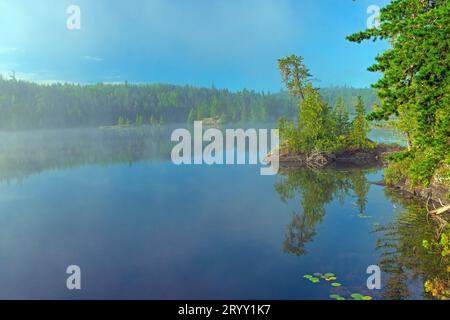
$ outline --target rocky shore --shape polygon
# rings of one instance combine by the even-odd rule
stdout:
[[[410,187],[409,181],[405,180],[400,182],[395,185],[387,184],[388,187],[396,190],[404,195],[420,199],[427,202],[431,201],[439,205],[449,205],[450,203],[448,196],[450,191],[447,185],[443,183],[437,178],[433,178],[427,188],[418,186],[414,187]]]
[[[304,167],[313,168],[346,167],[381,167],[387,165],[386,157],[391,154],[399,151],[403,148],[396,144],[386,145],[388,144],[378,144],[374,149],[356,150],[349,150],[333,153],[329,153],[321,152],[307,155],[307,154],[280,152],[279,159],[280,168],[300,168]],[[433,178],[429,187],[411,187],[408,181],[402,181],[395,185],[386,185],[385,181],[374,182],[374,184],[383,185],[396,190],[406,196],[411,197],[418,198],[423,201],[431,201],[439,204],[448,205],[450,202],[448,198],[449,190],[448,186],[438,178]],[[265,159],[270,163],[274,153],[269,153]]]
[[[396,144],[389,145],[385,144],[378,144],[374,149],[347,150],[334,153],[319,152],[310,154],[292,153],[280,151],[279,160],[280,167],[300,167],[307,167],[322,168],[336,166],[359,166],[363,167],[384,165],[386,161],[386,156],[401,150],[400,146]],[[274,153],[269,153],[265,160],[270,163]]]

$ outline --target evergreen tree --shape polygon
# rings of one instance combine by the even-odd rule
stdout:
[[[331,115],[331,111],[327,103],[325,103],[317,90],[313,88],[311,84],[307,84],[303,90],[304,98],[301,103],[298,119],[299,133],[299,148],[301,152],[324,151],[330,151],[334,146],[335,138],[333,134],[333,127]]]
[[[140,126],[144,124],[144,120],[143,116],[139,115],[136,116],[135,124],[138,126]]]
[[[410,150],[396,157],[398,161],[403,161],[404,173],[408,178],[428,184],[437,169],[446,162],[450,163],[449,149],[450,133],[450,114],[449,110],[450,80],[449,72],[450,58],[450,0],[395,0],[381,10],[380,27],[356,33],[348,37],[349,41],[358,42],[370,39],[375,40],[380,39],[389,41],[391,48],[376,58],[376,64],[370,67],[370,71],[383,73],[383,77],[374,85],[382,102],[381,109],[368,115],[370,120],[383,120],[396,119],[396,127],[403,131],[407,137]]]
[[[153,126],[158,124],[157,123],[157,122],[154,116],[152,114],[149,120],[149,124]]]
[[[367,139],[368,126],[364,116],[365,111],[363,99],[359,97],[359,102],[357,107],[358,115],[353,124],[352,130],[350,130],[349,116],[342,98],[337,99],[335,108],[331,109],[329,105],[324,99],[319,90],[314,88],[309,80],[310,75],[309,72],[302,62],[304,58],[294,55],[279,60],[280,71],[284,81],[288,88],[292,96],[301,97],[300,107],[298,114],[298,123],[297,128],[289,119],[281,118],[279,122],[279,126],[283,151],[298,153],[312,154],[319,152],[335,152],[349,147],[364,148],[370,145]]]
[[[292,55],[278,60],[278,66],[282,76],[283,81],[287,87],[290,94],[297,97],[305,98],[304,88],[309,82],[311,75],[303,62],[303,57],[294,55]]]
[[[117,121],[117,125],[120,126],[126,125],[126,122],[124,118],[120,116],[119,117]]]
[[[333,111],[333,115],[335,123],[335,132],[336,136],[348,135],[350,127],[349,124],[350,124],[349,115],[348,111],[346,109],[344,99],[341,97],[339,97],[336,103]]]
[[[213,116],[220,116],[228,121],[273,121],[282,116],[293,119],[297,116],[299,99],[290,97],[286,92],[266,94],[245,90],[238,92],[231,92],[227,90],[156,84],[86,85],[60,84],[44,85],[13,79],[6,79],[0,75],[0,130],[23,130],[105,126],[118,124],[118,118],[122,116],[123,124],[130,118],[134,124],[139,116],[143,117],[143,123],[158,124],[161,115],[167,123],[186,122],[192,109],[195,120]],[[363,94],[367,103],[374,99],[370,89],[336,88],[322,88],[320,92],[330,104],[335,100],[335,95],[342,95],[347,101],[354,93]]]
[[[188,118],[187,120],[188,124],[193,124],[196,119],[196,114],[194,109],[191,109],[189,113]]]
[[[356,115],[355,119],[353,120],[351,138],[351,142],[352,146],[358,149],[362,149],[369,146],[367,135],[369,131],[369,126],[367,121],[365,117],[365,108],[364,103],[361,97],[358,97],[357,103],[355,107]]]
[[[210,113],[211,116],[213,117],[219,115],[218,104],[218,100],[216,96],[213,96],[211,100]]]

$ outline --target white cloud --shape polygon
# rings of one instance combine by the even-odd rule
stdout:
[[[14,70],[16,69],[9,66],[0,65],[0,75],[1,75],[5,78],[10,78],[14,73],[15,78],[19,80],[33,81],[33,80],[37,79],[38,75],[36,73],[26,72],[17,72]]]
[[[41,84],[49,85],[54,84],[58,84],[58,83],[62,84],[67,83],[78,84],[78,82],[63,80],[54,79],[50,79],[51,75],[47,72],[41,72],[40,74],[31,72],[15,72],[13,68],[4,65],[0,65],[0,73],[4,78],[8,79],[12,76],[13,72],[15,77],[18,81],[19,80]]]

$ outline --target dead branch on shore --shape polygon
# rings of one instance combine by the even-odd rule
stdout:
[[[438,224],[437,236],[440,237],[444,229],[448,223],[449,222],[440,216],[440,215],[444,213],[445,212],[450,211],[450,205],[443,205],[442,201],[439,201],[441,205],[441,207],[440,208],[436,208],[433,203],[434,210],[430,210],[428,205],[429,203],[430,198],[428,198],[426,205],[428,213],[427,214],[427,218],[430,217]]]
[[[311,154],[307,156],[306,161],[306,165],[309,167],[316,168],[320,168],[326,166],[330,161],[330,157],[327,153],[323,152],[317,152]]]
[[[431,214],[439,215],[450,210],[450,205],[446,205],[436,209],[429,212]]]

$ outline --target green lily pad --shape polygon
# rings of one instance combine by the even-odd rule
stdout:
[[[313,277],[309,279],[312,283],[315,283],[319,282],[319,279],[315,277]]]
[[[332,284],[331,282],[331,286],[335,287],[339,287],[343,284],[337,282],[333,282]]]
[[[338,279],[335,277],[330,277],[328,278],[324,279],[327,281],[333,281]]]
[[[323,275],[328,278],[330,277],[334,277],[336,275],[333,273],[327,273]]]
[[[352,294],[351,293],[351,297],[355,300],[363,300],[363,298],[364,296],[360,294],[356,293]]]
[[[372,300],[372,297],[370,296],[364,296],[363,295],[362,300]]]
[[[338,294],[331,294],[330,297],[331,298],[339,301],[346,300],[346,299]]]
[[[303,276],[304,278],[309,279],[313,278],[314,277],[308,274],[307,274]]]

